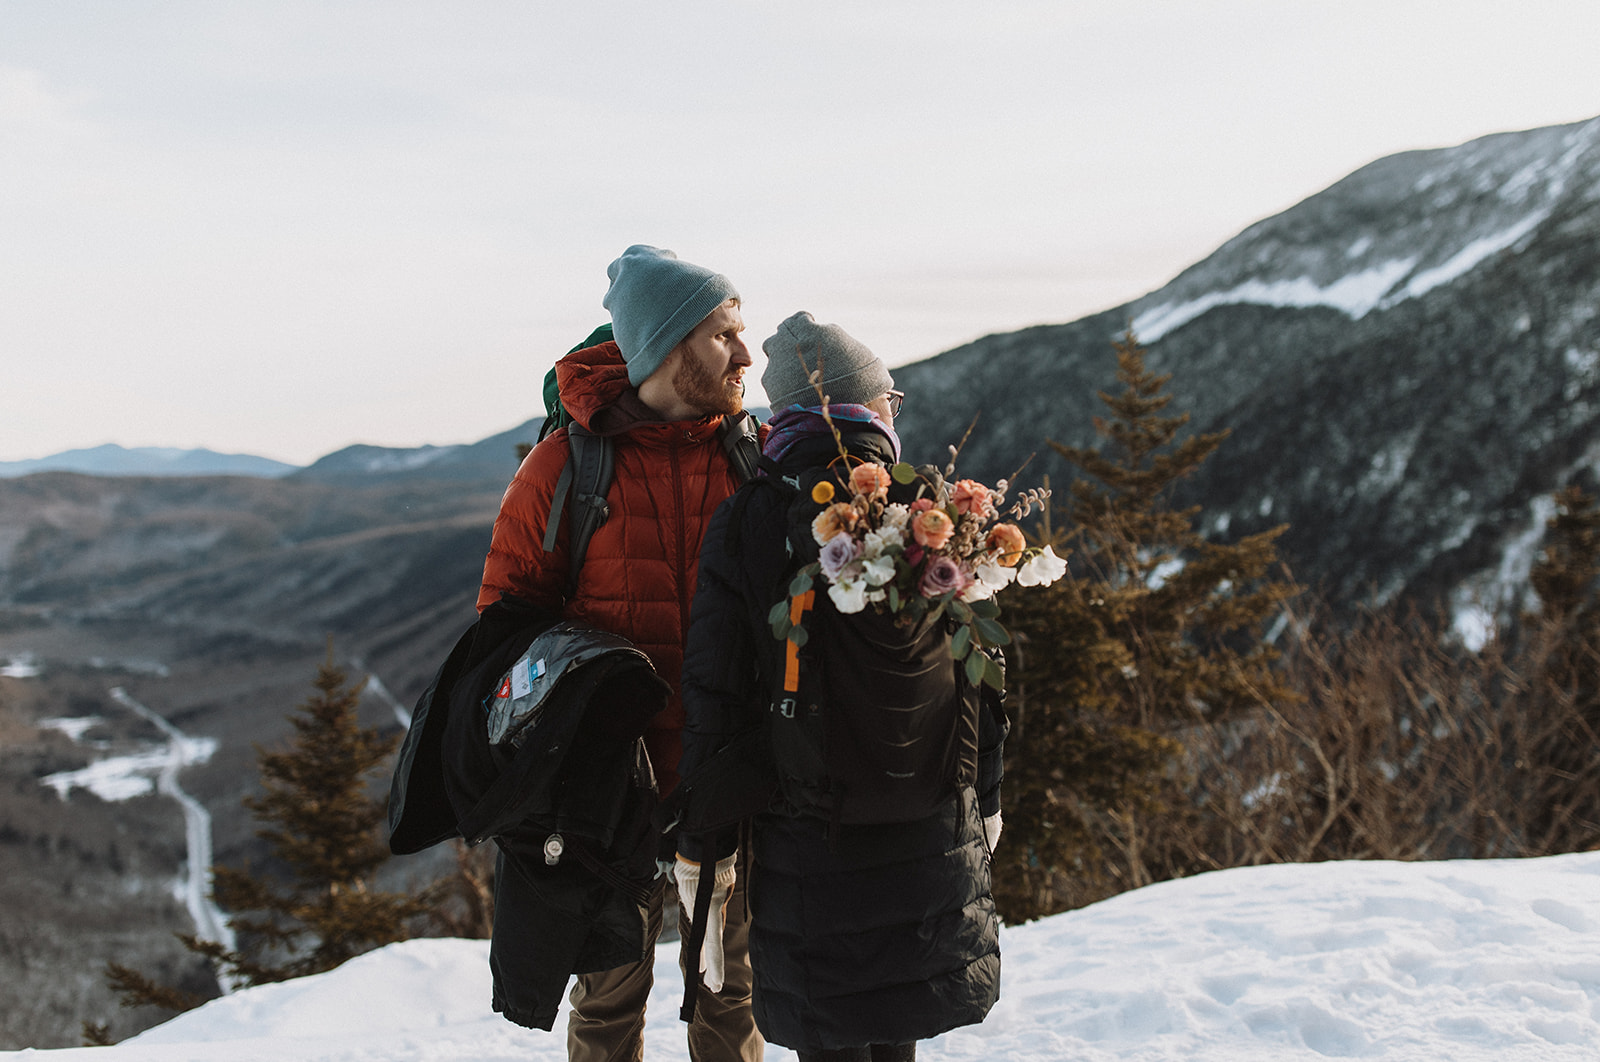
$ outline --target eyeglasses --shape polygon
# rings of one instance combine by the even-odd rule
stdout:
[[[905,394],[897,390],[891,389],[886,392],[888,402],[888,406],[891,417],[898,417],[904,402]]]

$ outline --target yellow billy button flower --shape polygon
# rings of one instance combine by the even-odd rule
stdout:
[[[812,488],[811,497],[816,504],[826,504],[832,501],[835,495],[835,490],[832,484],[825,480],[821,480]]]

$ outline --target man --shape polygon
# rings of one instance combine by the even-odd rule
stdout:
[[[683,712],[678,691],[701,538],[714,510],[738,485],[719,435],[723,415],[742,411],[743,371],[753,362],[743,340],[739,296],[727,278],[652,247],[636,244],[610,265],[605,307],[611,312],[615,340],[568,354],[556,367],[562,402],[578,425],[615,440],[615,469],[607,497],[610,513],[589,543],[575,591],[568,597],[568,528],[560,527],[553,550],[541,549],[555,487],[571,449],[564,428],[549,436],[528,455],[507,490],[495,526],[478,601],[480,611],[507,593],[560,613],[563,618],[623,635],[645,652],[675,693],[644,736],[662,795],[677,785]],[[653,981],[652,956],[633,966],[578,977],[568,1031],[569,1059],[582,1062],[641,1058],[645,1003]],[[690,1054],[697,1062],[756,1062],[765,1046],[751,1019],[746,920],[742,887],[727,906],[725,988],[706,995],[688,1031]],[[669,878],[660,877],[650,904],[648,941],[657,937]]]

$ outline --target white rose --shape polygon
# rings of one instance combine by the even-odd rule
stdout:
[[[1016,580],[1020,586],[1048,586],[1065,574],[1067,569],[1066,561],[1054,555],[1053,547],[1047,546],[1041,552],[1030,558],[1021,565]]]
[[[866,583],[859,581],[836,582],[828,588],[828,594],[838,611],[846,614],[860,612],[865,608],[867,588]]]

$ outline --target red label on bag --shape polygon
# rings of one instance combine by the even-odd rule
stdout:
[[[511,695],[511,687],[510,676],[504,678],[501,686],[496,694],[496,699],[509,699]]]

